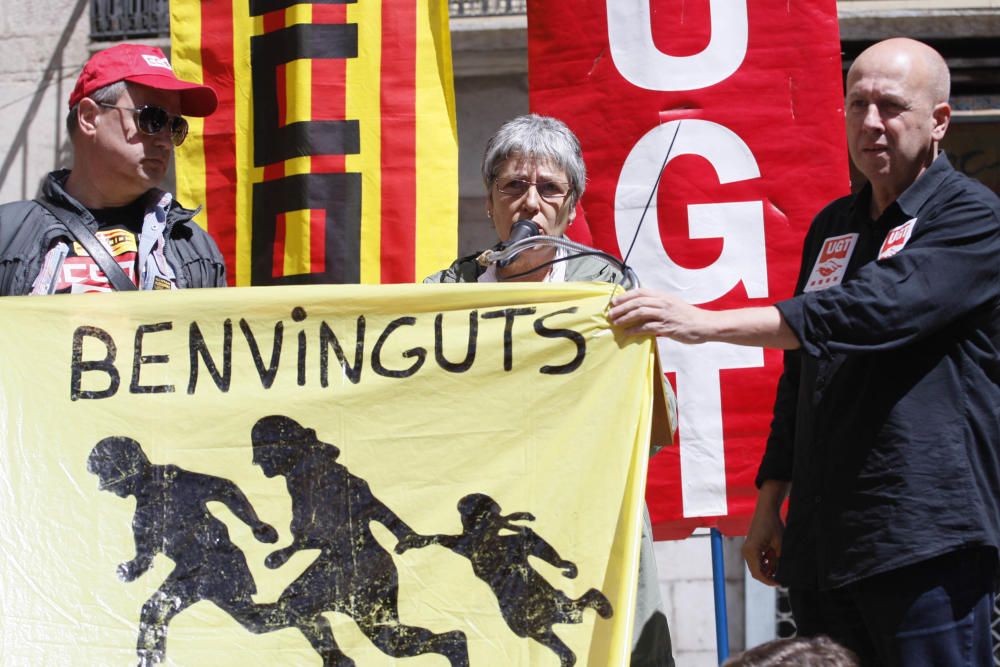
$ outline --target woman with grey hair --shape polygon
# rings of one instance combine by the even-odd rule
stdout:
[[[563,122],[551,117],[529,114],[507,122],[493,135],[487,144],[482,164],[482,173],[486,194],[486,213],[493,223],[500,243],[508,242],[514,223],[523,220],[534,222],[541,235],[562,237],[576,216],[576,207],[585,190],[586,172],[579,140]],[[524,250],[506,266],[498,267],[495,263],[484,267],[476,261],[479,254],[459,259],[448,268],[427,278],[423,282],[475,282],[520,281],[555,282],[597,280],[617,283],[621,275],[618,269],[592,256],[570,257],[566,252],[552,245]]]
[[[584,192],[586,173],[579,140],[563,122],[551,117],[529,114],[507,121],[487,143],[482,166],[482,172],[486,193],[486,212],[492,221],[501,244],[507,241],[516,222],[526,220],[536,223],[542,235],[563,236],[576,214],[576,206]],[[549,282],[589,281],[620,282],[622,271],[594,255],[569,253],[552,245],[523,250],[505,267],[493,262],[485,266],[478,261],[479,253],[458,259],[449,267],[425,279],[425,283],[524,281]],[[674,666],[668,625],[660,593],[648,513],[644,511],[631,660],[632,667],[670,667]]]

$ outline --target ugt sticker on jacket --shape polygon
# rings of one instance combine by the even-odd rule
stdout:
[[[803,289],[804,292],[816,291],[839,285],[842,281],[859,235],[856,232],[826,239],[812,270],[806,285]]]
[[[890,230],[882,244],[878,253],[877,260],[882,260],[893,256],[904,248],[911,236],[918,218],[913,218],[905,223]]]

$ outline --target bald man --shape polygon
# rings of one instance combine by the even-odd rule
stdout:
[[[857,194],[834,201],[818,214],[807,234],[795,297],[768,307],[708,312],[663,292],[641,289],[616,297],[610,319],[633,333],[651,333],[689,343],[717,341],[787,350],[770,434],[757,478],[759,496],[743,551],[752,576],[768,584],[788,585],[794,617],[801,635],[828,634],[858,653],[864,665],[992,665],[990,622],[1000,534],[1000,199],[980,184],[956,172],[938,148],[950,122],[949,71],[940,54],[914,39],[890,39],[873,45],[855,60],[848,73],[845,106],[849,153],[868,182]],[[787,521],[781,520],[780,507],[789,498]]]

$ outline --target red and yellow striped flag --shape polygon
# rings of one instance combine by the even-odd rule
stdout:
[[[182,204],[205,206],[197,220],[213,235],[226,258],[231,283],[239,285],[322,283],[394,283],[414,281],[453,260],[457,244],[457,138],[447,4],[444,0],[385,0],[381,2],[268,0],[171,0],[172,61],[179,77],[212,85],[220,96],[219,110],[207,119],[193,119],[190,138],[177,150],[177,194]]]

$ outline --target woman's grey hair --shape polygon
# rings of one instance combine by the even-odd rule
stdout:
[[[127,83],[124,81],[118,81],[98,89],[89,95],[88,97],[99,104],[115,104],[127,90]],[[66,126],[69,136],[73,137],[78,125],[78,114],[79,102],[70,108],[66,118]]]
[[[487,143],[482,164],[482,177],[487,191],[491,188],[504,161],[514,156],[532,159],[549,161],[565,171],[570,187],[571,205],[575,205],[585,191],[586,172],[580,142],[574,133],[561,121],[556,118],[534,114],[528,114],[512,119],[500,127]]]

